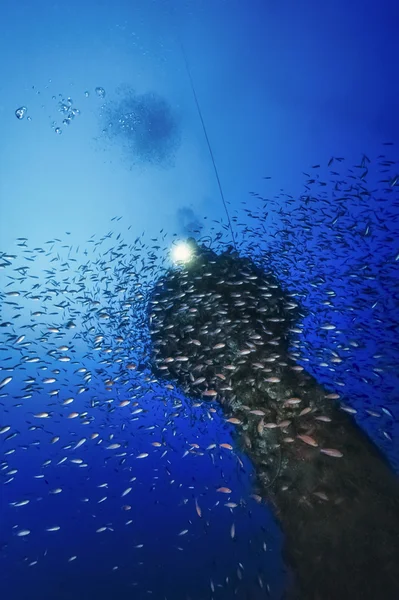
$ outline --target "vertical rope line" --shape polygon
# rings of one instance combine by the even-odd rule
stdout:
[[[185,64],[186,69],[190,83],[191,88],[194,98],[197,109],[208,148],[211,158],[215,174],[217,181],[220,194],[222,200],[231,234],[233,244],[235,249],[237,249],[234,233],[222,187],[214,157],[209,139],[196,92],[187,57],[184,47],[181,40],[179,39],[181,49]]]

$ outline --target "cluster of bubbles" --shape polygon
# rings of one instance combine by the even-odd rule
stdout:
[[[63,116],[62,124],[65,126],[69,126],[74,119],[81,114],[81,110],[73,106],[73,100],[69,97],[63,98],[58,102],[58,110]],[[25,116],[28,110],[26,106],[20,106],[15,112],[16,119],[22,120]],[[101,87],[96,87],[95,92],[98,97],[102,99],[105,97],[105,90]],[[58,126],[54,120],[52,126],[58,135],[62,134],[62,128]],[[84,94],[87,99],[90,94],[88,90]],[[29,115],[26,120],[32,120]],[[57,100],[56,95],[51,98]]]
[[[80,110],[73,107],[73,100],[69,97],[65,100],[61,100],[58,104],[59,108],[58,109],[60,113],[65,117],[62,121],[62,125],[69,126],[73,119],[80,114]],[[55,129],[56,133],[62,133],[59,127]]]
[[[114,141],[122,145],[126,154],[129,164],[148,164],[160,167],[170,167],[174,165],[174,159],[181,142],[181,120],[178,111],[165,98],[154,92],[140,94],[130,87],[122,87],[117,90],[114,100],[105,100],[106,92],[103,87],[96,86],[93,93],[102,101],[100,117],[103,122],[102,132],[104,141],[108,143]],[[52,120],[51,127],[57,135],[61,135],[64,131],[81,112],[75,105],[71,97],[59,94],[52,96],[52,100],[57,103],[57,111],[61,116],[61,122],[57,119]],[[198,229],[198,221],[191,213],[183,215],[192,236],[192,230]],[[17,119],[22,120],[29,109],[25,106],[21,106],[14,111]],[[85,98],[89,98],[90,92],[86,90],[84,94]]]

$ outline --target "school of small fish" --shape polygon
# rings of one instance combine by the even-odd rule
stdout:
[[[9,506],[12,535],[5,540],[6,547],[34,538],[67,534],[57,521],[57,499],[63,496],[65,479],[70,483],[72,470],[86,470],[83,498],[79,492],[70,513],[79,519],[78,504],[89,504],[92,518],[83,525],[94,540],[116,531],[117,524],[101,521],[101,505],[117,495],[121,511],[130,513],[123,526],[134,527],[136,496],[140,493],[139,464],[148,462],[155,491],[161,479],[178,486],[169,461],[180,420],[199,420],[206,431],[207,423],[219,418],[225,427],[226,438],[208,441],[185,439],[182,459],[211,457],[207,468],[220,468],[220,461],[232,460],[239,470],[245,468],[241,451],[235,447],[233,432],[251,418],[259,435],[269,430],[282,432],[284,442],[319,454],[322,460],[346,460],[341,447],[321,447],[312,429],[293,435],[292,420],[305,415],[314,417],[315,429],[329,426],[330,416],[311,412],[298,395],[283,400],[287,417],[272,419],[263,409],[250,406],[243,417],[223,415],[220,402],[231,393],[231,379],[238,365],[226,364],[207,378],[203,364],[211,357],[216,362],[229,353],[231,325],[219,309],[217,329],[202,328],[200,339],[191,337],[190,318],[200,308],[211,313],[220,301],[219,290],[208,296],[191,297],[189,288],[178,298],[180,311],[188,311],[184,331],[176,331],[170,323],[159,332],[173,305],[158,303],[154,285],[169,267],[169,237],[164,229],[148,242],[143,234],[132,243],[126,242],[118,231],[112,230],[102,237],[93,234],[83,249],[58,238],[52,238],[32,249],[26,236],[16,239],[16,249],[0,252],[0,404],[1,485]],[[279,390],[280,370],[287,367],[299,373],[305,367],[330,389],[329,400],[345,399],[340,408],[355,416],[398,468],[394,425],[397,420],[397,385],[399,277],[399,164],[382,154],[373,162],[365,156],[343,176],[341,158],[332,158],[325,169],[316,164],[306,176],[305,193],[298,199],[286,194],[270,199],[252,192],[241,213],[232,216],[240,256],[252,258],[263,271],[275,274],[290,292],[284,309],[295,314],[299,303],[305,310],[291,326],[290,364],[282,364],[275,332],[281,320],[273,315],[262,335],[251,335],[237,352],[242,365],[252,360],[251,368],[262,376],[268,389]],[[246,499],[225,480],[221,468],[219,486],[183,490],[182,505],[191,504],[193,517],[210,523],[212,510],[221,505],[232,514],[226,537],[236,543],[241,533],[234,515],[249,502],[263,502],[256,493]],[[152,368],[152,337],[158,326],[159,337],[169,341],[186,338],[188,355],[170,355],[158,362],[158,374]],[[244,558],[236,563],[236,574],[223,574],[207,583],[211,597],[216,597],[219,589],[230,586],[235,596],[245,573]],[[43,514],[31,523],[24,518],[24,511],[45,497],[51,504],[47,522]],[[273,300],[273,286],[253,281],[262,298],[258,317],[267,324],[267,303]],[[239,316],[254,299],[241,294],[237,277],[229,288]],[[182,551],[193,527],[191,518],[176,529],[172,546]],[[210,229],[214,250],[224,249],[227,226],[217,222]],[[183,391],[161,374],[175,370],[186,373],[190,387]],[[117,469],[120,486],[116,490],[99,478],[108,467]],[[266,363],[251,359],[257,347],[267,342],[272,348]],[[23,563],[33,567],[46,559],[47,550],[41,557],[25,554]],[[258,573],[257,588],[270,591],[268,582]],[[134,549],[144,548],[146,542],[130,534]],[[70,564],[79,561],[79,543],[74,554],[65,558]],[[197,398],[186,399],[183,394],[195,389]],[[239,326],[245,330],[245,316]]]

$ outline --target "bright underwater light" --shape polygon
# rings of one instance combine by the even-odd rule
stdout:
[[[186,242],[182,241],[173,246],[171,252],[172,260],[176,263],[187,263],[192,259],[193,255],[193,250],[191,246]]]

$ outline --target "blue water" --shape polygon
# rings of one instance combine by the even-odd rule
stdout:
[[[1,121],[0,166],[0,381],[13,377],[0,390],[0,428],[11,428],[0,434],[0,580],[3,597],[13,600],[144,598],[183,600],[280,598],[290,578],[282,557],[283,536],[270,507],[254,498],[254,471],[246,456],[234,446],[233,432],[216,403],[193,406],[193,401],[157,382],[150,371],[144,295],[169,262],[169,250],[174,239],[222,234],[218,247],[232,242],[222,192],[239,250],[272,267],[286,288],[300,299],[306,313],[292,342],[300,363],[341,400],[398,471],[399,465],[398,411],[399,241],[399,136],[397,63],[399,58],[398,9],[396,2],[278,2],[232,0],[77,2],[66,3],[4,1],[0,9]],[[218,183],[198,110],[202,115],[221,188]],[[215,491],[223,485],[233,490],[228,496]],[[231,443],[233,451],[218,446]]]

